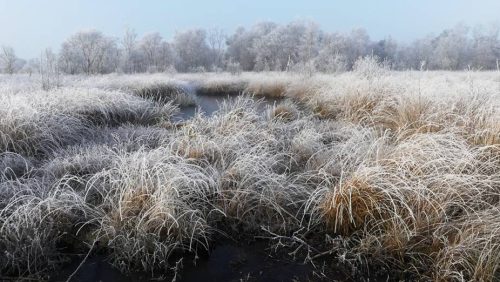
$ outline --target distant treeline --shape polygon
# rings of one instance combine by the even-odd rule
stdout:
[[[355,29],[347,33],[331,33],[323,31],[315,23],[306,21],[296,21],[284,25],[268,22],[259,23],[249,28],[240,27],[230,36],[220,29],[195,29],[177,33],[171,41],[167,41],[158,33],[151,33],[140,37],[132,30],[127,30],[122,38],[109,37],[99,31],[91,30],[77,32],[63,42],[58,54],[46,49],[41,54],[40,58],[28,60],[19,59],[12,48],[3,45],[0,51],[0,68],[3,73],[25,72],[29,73],[41,71],[45,68],[69,74],[101,74],[115,72],[134,73],[176,71],[180,72],[225,71],[235,72],[246,71],[306,71],[337,72],[351,70],[358,57],[373,56],[393,69],[460,70],[467,68],[490,70],[499,68],[500,50],[499,25],[468,27],[461,24],[453,28],[445,30],[436,36],[430,35],[407,44],[400,43],[389,37],[382,40],[372,40],[365,29]]]

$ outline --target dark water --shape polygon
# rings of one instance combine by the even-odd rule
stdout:
[[[218,246],[211,252],[209,257],[201,261],[195,266],[186,267],[180,280],[189,282],[202,281],[285,281],[303,281],[310,277],[312,273],[311,266],[292,261],[288,259],[279,258],[272,258],[265,242],[260,242],[247,245],[243,244],[238,245],[229,243]]]
[[[105,256],[100,255],[96,255],[88,258],[73,276],[72,276],[70,281],[83,281],[87,282],[94,281],[122,281],[126,282],[131,281],[137,281],[137,275],[126,276],[117,269],[115,268],[107,261]],[[83,257],[79,259],[75,258],[72,262],[65,266],[57,272],[53,273],[49,281],[67,281],[76,270],[83,259]],[[148,281],[145,275],[142,281]]]
[[[319,278],[314,276],[312,266],[292,261],[291,259],[271,257],[271,253],[265,242],[254,242],[250,244],[237,244],[233,242],[222,242],[217,245],[209,254],[198,259],[194,264],[192,258],[183,260],[182,266],[177,274],[177,281],[191,282],[200,281],[277,281],[315,281]],[[74,275],[71,280],[76,282],[105,281],[172,281],[174,273],[173,269],[168,273],[156,273],[154,278],[148,273],[130,273],[126,275],[117,270],[107,261],[105,256],[97,255],[89,257],[86,261]],[[77,268],[82,258],[75,260],[57,273],[55,273],[50,281],[66,281]]]
[[[237,99],[239,95],[206,95],[196,94],[197,106],[182,107],[180,112],[173,117],[174,121],[182,121],[190,118],[194,116],[197,111],[204,113],[205,116],[210,116],[219,109],[221,104],[225,101],[233,101]],[[261,103],[258,104],[258,111],[262,113],[270,106],[274,105],[280,101],[280,99],[272,98],[253,98]]]

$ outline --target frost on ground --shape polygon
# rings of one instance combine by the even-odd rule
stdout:
[[[293,249],[297,260],[348,265],[354,278],[371,265],[383,265],[389,273],[427,280],[500,280],[500,74],[493,72],[396,72],[360,65],[352,72],[336,75],[315,75],[306,77],[284,73],[209,74],[70,76],[63,77],[60,88],[42,92],[36,77],[18,76],[0,76],[0,272],[5,276],[42,278],[66,261],[71,251],[81,253],[104,252],[118,269],[171,272],[175,266],[169,258],[182,251],[186,254],[207,251],[222,236],[270,237],[275,247]],[[181,108],[196,103],[195,89],[206,95],[244,93],[241,97],[223,105],[211,117],[201,114],[177,124],[170,119]],[[262,114],[257,110],[258,104],[249,95],[284,99]]]

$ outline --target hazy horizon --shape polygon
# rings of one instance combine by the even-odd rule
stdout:
[[[382,39],[389,36],[399,41],[407,42],[431,34],[436,34],[459,23],[471,25],[498,23],[497,13],[500,9],[500,1],[486,0],[472,2],[463,0],[458,1],[446,0],[437,2],[428,0],[415,2],[409,1],[352,1],[348,3],[336,3],[339,1],[251,1],[213,1],[209,3],[191,0],[179,2],[154,0],[145,5],[143,1],[122,1],[114,0],[103,2],[92,0],[88,1],[74,0],[70,1],[54,0],[39,2],[24,0],[12,1],[0,0],[0,45],[7,45],[13,47],[19,57],[28,59],[39,56],[40,50],[49,47],[57,51],[64,40],[75,32],[84,29],[97,29],[110,36],[121,37],[126,28],[133,28],[140,35],[150,32],[158,32],[168,40],[172,38],[175,32],[197,27],[206,28],[218,27],[230,33],[240,26],[248,27],[260,21],[273,21],[279,23],[285,23],[295,20],[310,20],[315,22],[324,30],[330,32],[345,32],[355,28],[365,28],[373,39]]]

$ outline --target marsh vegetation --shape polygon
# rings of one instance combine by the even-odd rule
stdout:
[[[366,279],[374,276],[396,279],[492,281],[500,278],[500,76],[497,72],[391,71],[366,59],[357,64],[354,71],[335,75],[283,73],[153,74],[86,76],[61,76],[59,87],[41,91],[38,76],[18,75],[0,77],[0,270],[3,277],[50,278],[51,270],[61,268],[76,257],[79,262],[101,255],[121,272],[143,271],[154,277],[183,278],[183,263],[210,253],[219,243],[229,240],[265,242],[269,252],[309,266],[309,280],[331,280],[335,270],[350,279]],[[226,96],[213,111],[193,111],[192,106],[200,103],[200,95]],[[179,112],[192,111],[179,120]]]

